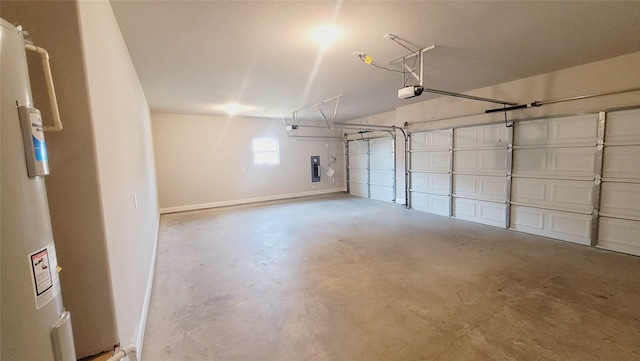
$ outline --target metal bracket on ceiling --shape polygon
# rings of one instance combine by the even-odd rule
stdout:
[[[424,53],[431,50],[435,49],[437,45],[432,45],[416,51],[403,43],[409,44],[409,42],[394,34],[385,34],[383,38],[391,40],[411,52],[410,54],[394,60],[389,64],[396,65],[402,62],[402,72],[409,74],[403,76],[403,86],[405,87],[410,85],[408,81],[411,77],[415,78],[418,82],[423,92],[448,96],[463,98],[473,100],[500,104],[506,106],[516,106],[518,103],[480,97],[424,87]],[[413,58],[413,67],[406,64]],[[415,69],[419,66],[417,73]]]
[[[339,101],[343,94],[339,94],[339,95],[329,98],[320,102],[304,108],[302,108],[292,112],[292,118],[290,124],[285,124],[287,130],[295,130],[301,127],[332,129],[336,119]],[[322,119],[326,124],[326,126],[312,125],[306,125],[302,126],[299,117],[299,113],[303,110],[312,108],[319,112]],[[333,117],[330,122],[321,107],[323,104],[327,103],[335,101],[333,112]]]
[[[319,113],[321,117],[326,123],[328,128],[332,130],[332,124],[334,124],[336,119],[339,102],[339,101],[343,94],[339,94],[339,95],[333,97],[325,100],[321,102],[315,104],[311,106],[312,108],[316,109]],[[332,101],[335,100],[335,104],[334,107],[332,120],[331,125],[324,113],[321,107],[321,105]]]
[[[398,127],[390,126],[367,124],[358,124],[339,122],[336,121],[338,108],[342,94],[339,95],[332,97],[307,107],[296,110],[292,114],[292,119],[290,124],[286,124],[286,128],[289,133],[300,128],[317,128],[333,130],[380,130],[385,131],[394,130]],[[301,110],[314,108],[319,114],[322,120],[325,122],[326,126],[316,125],[302,125],[298,116],[298,114]],[[322,108],[322,105],[333,102],[335,101],[331,120],[329,119]]]
[[[408,80],[412,77],[418,81],[418,85],[423,86],[424,84],[424,65],[423,54],[436,48],[435,44],[429,46],[425,48],[415,51],[400,42],[402,39],[395,35],[391,34],[385,34],[384,39],[390,39],[406,49],[412,52],[411,53],[400,58],[394,60],[389,63],[392,65],[396,65],[400,63],[402,64],[402,71],[408,73],[404,77],[403,82],[403,86],[409,85]],[[412,63],[414,64],[412,66],[408,65]]]

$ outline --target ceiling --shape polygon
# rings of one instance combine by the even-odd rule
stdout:
[[[455,92],[462,92],[634,52],[640,51],[640,1],[616,2],[562,1],[469,1],[134,1],[112,0],[112,6],[132,58],[152,112],[218,115],[226,114],[217,107],[233,101],[248,106],[243,115],[291,118],[292,112],[312,105],[342,93],[336,120],[343,121],[393,110],[397,107],[438,96],[429,94],[407,100],[398,99],[397,90],[403,86],[403,75],[366,64],[353,54],[356,50],[371,55],[375,64],[398,70],[390,62],[411,52],[383,35],[390,33],[398,35],[409,48],[417,50],[435,44],[435,48],[425,53],[424,62],[425,87]],[[328,24],[336,26],[340,33],[331,46],[324,51],[312,38],[313,30]],[[502,99],[515,102],[524,102],[530,99]]]

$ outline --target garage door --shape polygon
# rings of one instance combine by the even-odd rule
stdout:
[[[348,141],[348,182],[349,194],[356,196],[368,198],[369,196],[369,176],[368,172],[369,162],[369,158],[368,154],[369,150],[369,142],[362,140]]]
[[[369,138],[369,197],[373,199],[391,202],[395,201],[395,162],[394,141],[391,137],[384,138]]]
[[[409,142],[410,162],[409,170],[410,176],[409,196],[411,209],[447,216],[451,216],[451,186],[452,176],[451,172],[452,152],[452,129],[446,130],[423,132],[415,132],[410,134]]]
[[[520,231],[587,245],[592,244],[592,216],[595,204],[594,199],[599,182],[596,182],[599,129],[598,113],[589,115],[546,119],[515,123],[514,127],[513,156],[513,171],[511,201],[511,228]]]
[[[501,124],[434,131],[419,131],[410,134],[410,204],[412,209],[511,229],[552,238],[636,255],[640,255],[640,137],[640,109],[532,120],[516,122],[511,128]]]
[[[395,146],[393,138],[389,137],[383,138],[372,138],[361,140],[352,140],[348,142],[348,149],[349,165],[348,169],[349,189],[350,194],[356,196],[391,202],[395,201]]]
[[[453,156],[453,203],[452,216],[457,218],[499,227],[507,227],[508,180],[507,176],[510,163],[509,143],[509,128],[502,124],[454,129],[453,134],[454,143]]]
[[[603,162],[601,191],[597,246],[604,248],[636,255],[640,255],[640,110],[635,110],[612,112],[606,115],[604,158]]]

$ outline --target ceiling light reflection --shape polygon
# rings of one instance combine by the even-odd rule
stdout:
[[[338,29],[332,26],[325,26],[316,30],[314,35],[315,39],[320,45],[322,49],[327,49],[333,42],[337,37],[339,32]]]

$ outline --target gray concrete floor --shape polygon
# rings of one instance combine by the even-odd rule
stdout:
[[[171,214],[162,216],[155,280],[143,352],[144,361],[199,360],[617,360],[640,360],[640,258],[404,209],[400,205],[344,196],[335,196]]]

